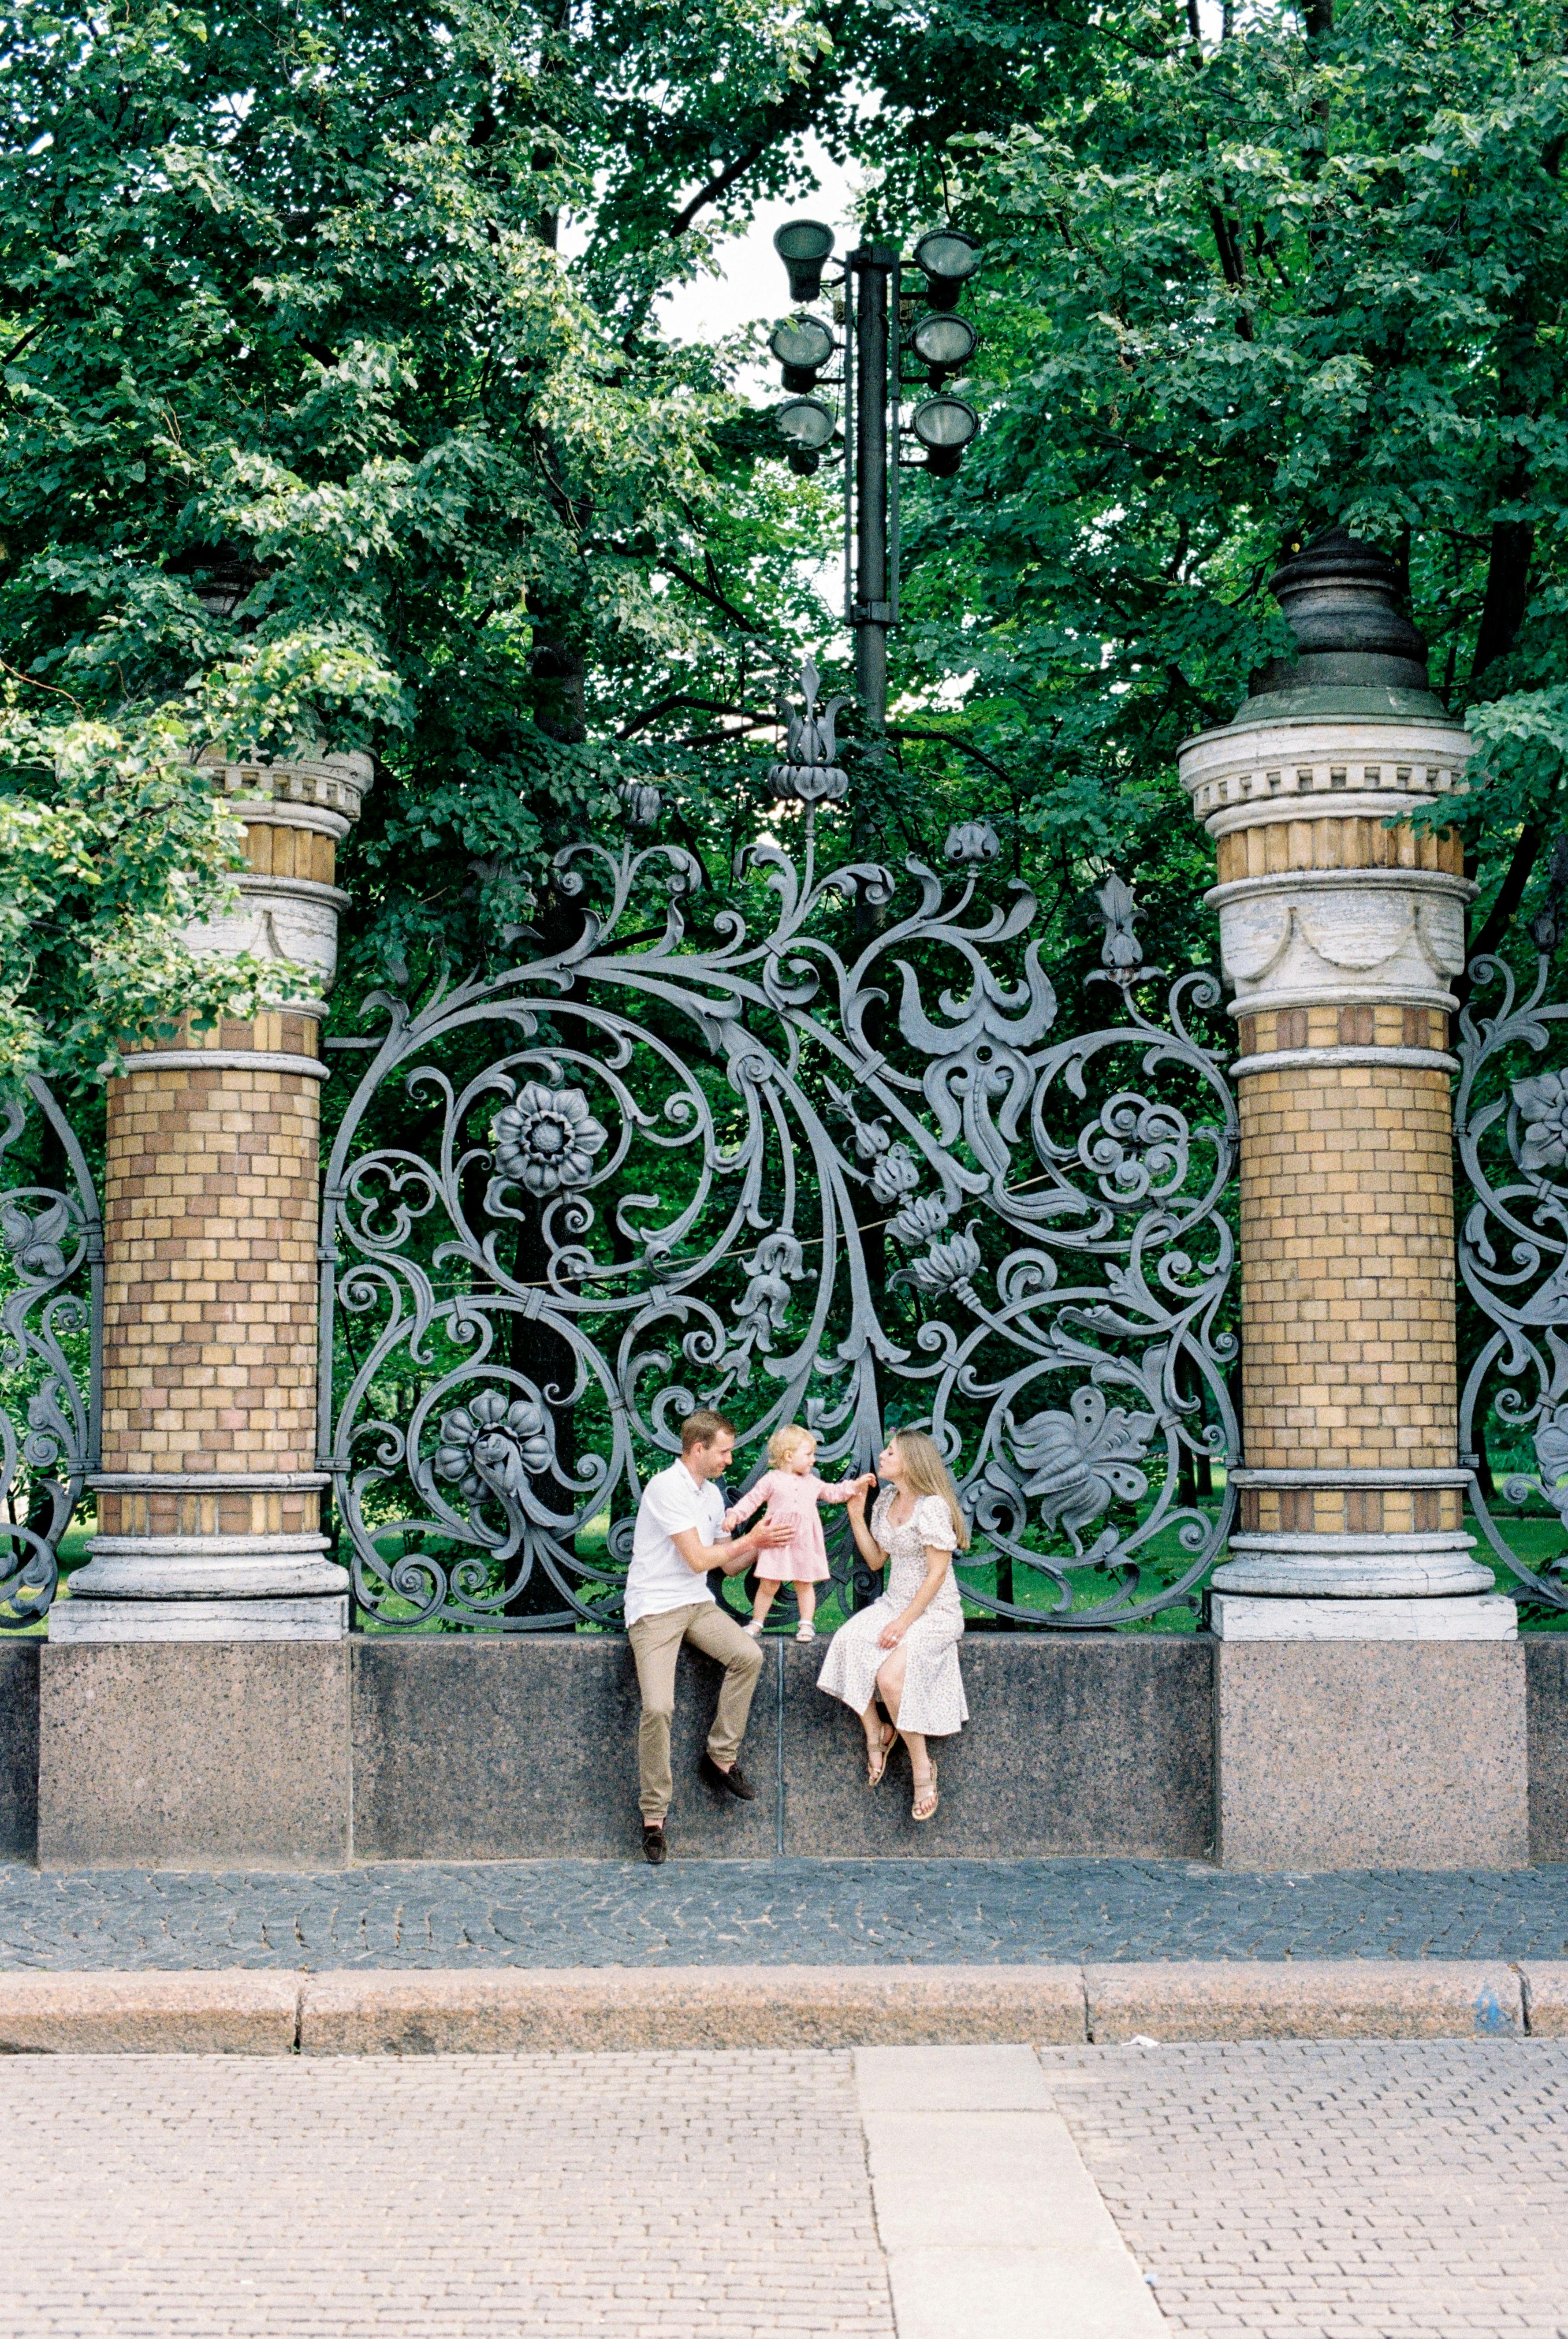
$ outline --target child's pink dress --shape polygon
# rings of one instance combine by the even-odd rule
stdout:
[[[737,1523],[749,1519],[765,1500],[771,1520],[787,1522],[793,1530],[791,1542],[756,1554],[756,1574],[767,1581],[797,1583],[827,1581],[830,1572],[817,1503],[829,1489],[818,1475],[773,1469],[764,1475],[732,1508]]]

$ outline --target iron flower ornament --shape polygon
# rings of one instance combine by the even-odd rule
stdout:
[[[439,1444],[434,1457],[435,1473],[471,1504],[482,1500],[487,1493],[517,1500],[522,1495],[527,1475],[537,1475],[549,1469],[555,1456],[550,1421],[538,1402],[525,1397],[511,1402],[496,1391],[482,1391],[465,1406],[450,1409],[441,1417]]]
[[[1525,1128],[1519,1151],[1519,1166],[1525,1174],[1533,1175],[1546,1169],[1559,1169],[1568,1162],[1568,1081],[1562,1073],[1549,1072],[1514,1081],[1511,1092]]]
[[[1158,1426],[1153,1416],[1108,1406],[1103,1393],[1090,1383],[1073,1391],[1068,1411],[1044,1411],[1016,1426],[1009,1416],[1006,1426],[1020,1466],[1030,1474],[1023,1489],[1039,1501],[1042,1523],[1061,1525],[1076,1549],[1081,1551],[1080,1530],[1102,1516],[1115,1498],[1129,1503],[1140,1501],[1149,1489],[1148,1473],[1139,1467]]]
[[[581,1090],[555,1088],[532,1081],[520,1088],[514,1101],[498,1115],[492,1134],[497,1167],[503,1177],[521,1184],[528,1192],[541,1198],[587,1184],[594,1173],[594,1158],[608,1143],[608,1133],[589,1111],[587,1097]]]

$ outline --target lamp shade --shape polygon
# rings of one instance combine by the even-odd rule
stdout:
[[[775,411],[775,424],[786,442],[791,467],[804,475],[817,469],[822,451],[831,442],[834,427],[833,416],[827,406],[816,399],[804,397],[789,400]]]
[[[963,288],[981,265],[981,249],[976,239],[962,231],[946,228],[927,232],[915,245],[914,259],[928,279],[932,301],[938,310],[952,310]]]
[[[831,331],[823,321],[807,315],[784,321],[774,329],[769,339],[770,350],[782,365],[784,386],[792,391],[808,391],[814,387],[818,374],[831,358],[836,346]]]
[[[916,322],[909,340],[915,354],[927,365],[932,388],[940,388],[944,379],[964,367],[977,345],[978,335],[968,321],[952,312],[940,311],[924,316]]]
[[[797,302],[808,302],[820,296],[823,269],[835,242],[833,231],[822,222],[807,220],[786,222],[775,232],[773,242],[788,271],[791,298]]]
[[[912,419],[913,431],[928,455],[927,469],[937,476],[951,476],[957,471],[965,449],[979,429],[979,418],[973,409],[961,400],[938,396],[918,406]]]

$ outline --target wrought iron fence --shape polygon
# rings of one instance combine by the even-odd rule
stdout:
[[[1526,996],[1507,962],[1482,957],[1469,970],[1474,995],[1460,1018],[1460,1078],[1455,1098],[1455,1138],[1462,1177],[1458,1270],[1473,1309],[1460,1407],[1460,1458],[1473,1471],[1472,1506],[1494,1552],[1531,1598],[1552,1609],[1568,1609],[1568,1543],[1553,1552],[1568,1515],[1568,1071],[1530,1067],[1568,1022],[1568,1002],[1547,1002],[1551,953],[1541,952]]]
[[[59,1581],[59,1550],[90,1471],[97,1466],[102,1365],[104,1246],[99,1204],[82,1147],[59,1105],[40,1079],[27,1082],[28,1101],[16,1098],[2,1109],[0,1158],[32,1151],[38,1178],[0,1194],[0,1627],[30,1623],[47,1612]]]
[[[678,1449],[678,1421],[700,1403],[732,1412],[753,1477],[773,1428],[800,1419],[818,1436],[820,1469],[859,1470],[894,1426],[927,1425],[951,1459],[978,1535],[962,1581],[972,1609],[1018,1626],[1105,1627],[1190,1601],[1230,1525],[1229,1487],[1203,1485],[1238,1445],[1228,1386],[1235,1108],[1218,1055],[1191,1026],[1220,996],[1212,976],[1146,966],[1128,888],[1104,884],[1101,967],[1113,1021],[1062,1032],[1031,893],[989,878],[998,839],[982,823],[953,831],[947,877],[924,865],[818,867],[814,814],[805,813],[801,864],[766,841],[739,856],[735,894],[698,931],[702,869],[678,844],[577,845],[559,855],[557,882],[583,913],[577,938],[483,979],[442,982],[419,1007],[391,991],[370,1002],[384,1028],[340,1120],[324,1185],[321,1466],[332,1472],[358,1605],[371,1628],[528,1630],[615,1623],[640,1485]],[[843,1606],[865,1594],[841,1513],[831,1514],[831,1564]]]

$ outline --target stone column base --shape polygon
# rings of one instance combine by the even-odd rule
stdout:
[[[1220,1866],[1242,1870],[1495,1869],[1526,1865],[1529,1855],[1524,1647],[1519,1643],[1298,1642],[1263,1643],[1226,1638],[1216,1647],[1217,1853]]]
[[[1254,1642],[1322,1641],[1458,1641],[1499,1642],[1517,1639],[1517,1607],[1512,1599],[1495,1594],[1457,1598],[1386,1598],[1353,1599],[1258,1597],[1217,1592],[1212,1598],[1212,1631],[1221,1640]]]
[[[1214,1572],[1213,1586],[1218,1591],[1282,1596],[1321,1595],[1355,1599],[1426,1598],[1490,1593],[1494,1585],[1492,1572],[1473,1560],[1474,1538],[1460,1531],[1429,1531],[1411,1534],[1240,1533],[1231,1535],[1227,1561]]]
[[[348,1573],[324,1555],[329,1546],[323,1535],[94,1536],[92,1559],[72,1578],[69,1597],[55,1603],[49,1614],[48,1638],[56,1644],[134,1641],[338,1639],[348,1633]]]
[[[51,1644],[60,1646],[84,1643],[297,1641],[344,1641],[348,1633],[347,1596],[226,1598],[162,1597],[101,1599],[75,1597],[56,1604],[51,1612],[48,1634]]]

